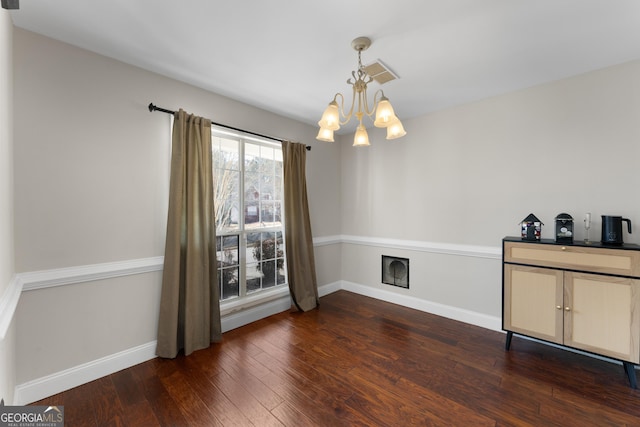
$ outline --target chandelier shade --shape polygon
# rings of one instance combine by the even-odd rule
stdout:
[[[391,104],[387,98],[383,96],[380,100],[377,106],[376,111],[376,118],[374,122],[374,126],[381,128],[387,127],[392,121],[395,117],[395,113]]]
[[[358,37],[352,41],[352,46],[358,53],[358,67],[356,71],[352,71],[353,80],[348,78],[347,83],[352,86],[352,96],[351,105],[347,113],[345,113],[344,102],[344,95],[338,92],[325,110],[318,124],[320,129],[316,138],[321,141],[334,142],[333,133],[349,122],[351,118],[355,115],[359,123],[354,136],[354,146],[370,146],[368,134],[362,120],[365,115],[372,119],[375,127],[387,129],[387,139],[394,139],[407,135],[402,124],[396,115],[390,102],[382,90],[378,90],[373,97],[373,104],[370,109],[367,97],[367,85],[373,81],[373,77],[367,74],[361,62],[361,52],[371,46],[371,40],[365,37]],[[353,110],[357,102],[357,111]],[[340,98],[340,105],[337,103]]]
[[[334,99],[328,106],[324,112],[321,119],[318,123],[319,127],[324,129],[334,131],[340,129],[339,111],[338,104]]]
[[[402,124],[397,117],[391,121],[387,127],[387,134],[386,139],[390,140],[393,139],[399,138],[407,134],[404,129]]]
[[[369,146],[370,144],[368,136],[368,134],[365,127],[361,124],[360,124],[357,129],[355,134],[353,146]]]
[[[334,138],[333,137],[334,131],[326,128],[321,127],[316,138],[317,139],[321,141],[330,142],[334,142]]]

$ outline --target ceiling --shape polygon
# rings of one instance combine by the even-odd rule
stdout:
[[[20,9],[11,12],[14,25],[134,65],[273,112],[314,125],[336,92],[349,92],[347,81],[357,64],[357,55],[350,42],[359,35],[372,38],[372,46],[361,55],[364,65],[380,59],[400,78],[382,85],[399,118],[403,119],[640,58],[640,0],[396,0],[392,2],[353,0],[302,1],[298,0],[227,1],[205,0],[121,0],[99,1],[75,0],[21,0]]]

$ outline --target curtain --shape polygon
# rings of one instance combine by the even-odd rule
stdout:
[[[295,306],[301,311],[310,311],[319,305],[312,235],[309,216],[306,183],[306,145],[284,141],[282,142],[283,159],[284,201],[285,229],[285,242],[289,288]]]
[[[175,115],[173,130],[169,205],[158,331],[157,356],[173,359],[182,348],[186,356],[194,351],[208,347],[211,342],[221,341],[221,331],[219,301],[219,289],[216,267],[216,244],[213,195],[211,133],[211,120],[186,114],[181,108]]]

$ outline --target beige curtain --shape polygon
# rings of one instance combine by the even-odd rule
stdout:
[[[219,290],[216,268],[216,242],[213,197],[211,132],[211,120],[186,114],[181,108],[175,115],[173,130],[169,206],[158,332],[157,355],[161,357],[174,358],[182,348],[187,356],[196,350],[208,347],[210,343],[221,341],[221,332],[219,302]]]
[[[309,216],[306,183],[306,145],[284,141],[282,144],[283,158],[284,198],[285,230],[285,240],[288,280],[291,295],[294,303],[299,310],[306,311],[313,309],[319,305],[312,235]]]

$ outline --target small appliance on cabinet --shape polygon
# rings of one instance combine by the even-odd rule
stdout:
[[[556,216],[555,221],[555,229],[556,243],[573,243],[574,227],[574,222],[572,216],[566,213],[561,213]]]
[[[623,237],[623,230],[622,223],[627,222],[627,230],[630,235],[632,232],[632,228],[630,219],[624,218],[621,216],[602,215],[602,235],[601,240],[602,244],[607,245],[620,246],[624,244]]]

